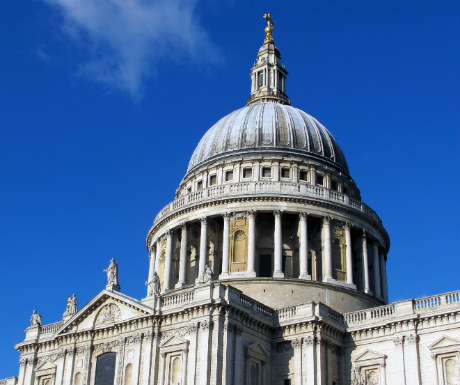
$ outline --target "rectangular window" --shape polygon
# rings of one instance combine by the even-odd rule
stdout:
[[[263,167],[262,170],[262,177],[268,178],[271,177],[271,167]]]
[[[331,189],[335,191],[338,191],[338,182],[334,181],[332,181],[331,185]]]
[[[213,175],[211,175],[209,179],[209,185],[211,186],[216,184],[217,183],[217,179],[215,174]]]
[[[291,385],[291,379],[285,379],[284,381],[284,385]]]
[[[189,195],[192,191],[192,188],[190,187],[187,188],[187,192]]]
[[[233,179],[233,171],[229,170],[231,171],[226,171],[225,176],[225,181],[232,181]]]
[[[300,170],[299,175],[299,180],[303,181],[307,181],[308,179],[308,172],[305,170]]]
[[[284,178],[290,178],[290,169],[288,168],[282,168],[281,171],[281,177]]]
[[[252,169],[250,168],[244,168],[243,171],[243,178],[251,178],[252,176]]]
[[[263,85],[263,73],[262,71],[258,73],[258,87],[264,86]]]
[[[197,190],[201,190],[203,185],[201,180],[197,182]]]
[[[317,185],[321,185],[321,187],[324,183],[324,176],[320,175],[317,174],[316,179],[316,183]]]

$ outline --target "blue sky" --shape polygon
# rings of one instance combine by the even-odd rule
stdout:
[[[352,176],[361,191],[363,200],[379,213],[391,239],[388,267],[390,301],[459,289],[460,191],[459,165],[460,145],[460,2],[454,1],[269,1],[101,0],[16,0],[2,3],[0,14],[0,163],[1,179],[0,254],[2,262],[0,286],[1,307],[0,378],[18,374],[18,354],[12,346],[22,340],[33,308],[43,315],[44,324],[59,320],[65,310],[66,298],[76,292],[80,308],[106,286],[103,271],[114,256],[119,264],[122,292],[139,299],[145,296],[148,259],[144,244],[145,235],[157,212],[174,197],[174,192],[186,170],[190,155],[206,130],[222,116],[244,105],[250,89],[249,72],[264,37],[262,14],[271,10],[275,24],[274,38],[289,72],[287,90],[293,105],[315,116],[331,131],[345,152]]]

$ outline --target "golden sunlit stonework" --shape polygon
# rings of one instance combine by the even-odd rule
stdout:
[[[225,116],[206,132],[196,147],[174,199],[157,214],[146,238],[149,261],[146,297],[140,300],[121,294],[117,263],[112,259],[107,269],[107,285],[95,298],[78,310],[75,296],[69,299],[62,319],[50,324],[42,324],[40,315],[34,311],[24,341],[15,345],[20,354],[19,376],[0,381],[1,385],[308,385],[370,384],[387,385],[460,384],[460,291],[389,303],[386,268],[390,239],[377,213],[362,201],[360,192],[350,174],[345,157],[331,133],[314,117],[292,106],[286,92],[287,73],[273,39],[273,20],[268,12],[265,39],[251,72],[251,93],[246,106]]]

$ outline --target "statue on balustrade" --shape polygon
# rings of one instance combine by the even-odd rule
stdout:
[[[160,279],[156,271],[153,274],[153,278],[150,282],[146,283],[148,286],[148,295],[150,296],[154,295],[155,296],[160,296],[161,288]]]
[[[207,265],[206,264],[204,273],[199,276],[198,283],[201,284],[211,284],[211,286],[214,282],[214,274],[211,268]]]
[[[38,314],[36,310],[33,310],[32,316],[31,316],[30,320],[31,326],[36,327],[41,325],[41,316],[42,315]]]

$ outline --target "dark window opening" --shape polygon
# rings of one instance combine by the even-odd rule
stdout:
[[[105,353],[101,355],[97,358],[96,366],[95,381],[95,385],[114,385],[116,356],[116,353],[109,352],[111,353]]]
[[[272,258],[271,254],[261,254],[259,258],[259,276],[262,277],[271,277],[272,275]]]
[[[211,182],[209,183],[211,186],[216,184],[217,182],[217,180],[216,175],[211,175],[209,181]]]
[[[260,72],[258,74],[258,87],[259,87],[263,86],[263,74],[264,73]]]
[[[324,177],[321,175],[317,175],[316,178],[316,183],[317,185],[321,185],[321,187],[324,183]]]
[[[338,191],[338,182],[334,181],[332,181],[331,185],[331,189],[337,191]]]
[[[271,168],[269,167],[263,167],[262,170],[262,177],[271,177]]]
[[[233,171],[227,171],[225,174],[225,180],[228,181],[232,181],[233,179]]]
[[[288,168],[282,168],[281,171],[281,177],[284,178],[290,178],[290,169]]]
[[[250,168],[244,168],[243,171],[243,178],[251,178],[252,176],[252,169]]]
[[[308,172],[305,170],[300,170],[299,175],[299,179],[303,181],[307,181],[308,179]]]
[[[199,182],[198,180],[197,186],[197,190],[201,190],[203,185],[201,179]]]
[[[285,379],[284,381],[284,385],[291,385],[291,379]]]

